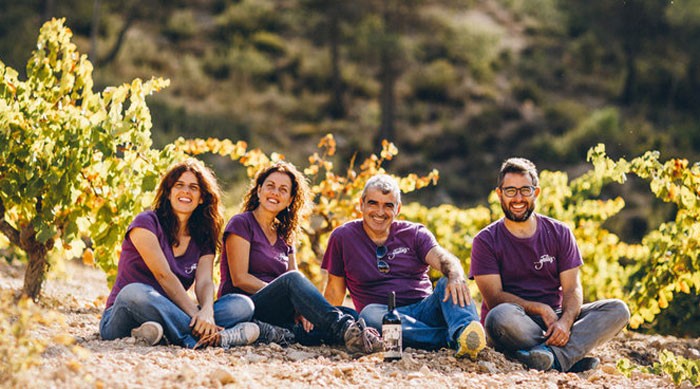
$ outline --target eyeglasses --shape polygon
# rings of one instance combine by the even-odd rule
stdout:
[[[383,245],[376,247],[376,251],[377,267],[379,271],[379,272],[385,274],[389,272],[390,268],[390,267],[387,261],[386,261],[381,258],[385,257],[388,251],[387,247]]]
[[[510,186],[508,187],[501,188],[502,193],[507,197],[511,198],[516,196],[518,192],[524,197],[529,197],[533,195],[535,191],[536,187],[534,186],[524,186],[519,188]]]

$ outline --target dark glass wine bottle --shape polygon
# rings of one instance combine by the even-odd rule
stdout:
[[[402,359],[402,329],[400,316],[396,310],[395,293],[393,290],[388,296],[388,312],[383,316],[382,323],[382,336],[384,343],[385,350],[384,353],[384,361],[392,361]]]

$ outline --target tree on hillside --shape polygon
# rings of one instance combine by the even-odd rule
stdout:
[[[420,17],[420,5],[424,0],[383,0],[379,2],[369,0],[360,2],[362,6],[366,11],[359,25],[355,30],[355,40],[354,44],[355,56],[362,58],[363,62],[374,66],[381,86],[379,100],[381,115],[379,130],[375,135],[373,144],[378,150],[382,140],[396,141],[395,123],[396,119],[396,83],[406,67],[410,54],[403,34],[419,25]]]
[[[90,34],[92,35],[90,53],[96,66],[102,66],[110,63],[114,61],[119,53],[125,41],[127,32],[131,29],[134,24],[140,21],[166,20],[170,14],[173,7],[172,2],[163,0],[151,1],[128,0],[118,2],[110,7],[109,11],[120,15],[123,20],[122,24],[110,48],[106,50],[102,56],[98,56],[97,40],[96,37],[99,33],[100,29],[100,23],[99,23],[103,8],[100,0],[94,0],[92,18],[92,22]]]
[[[345,117],[347,110],[345,102],[345,86],[343,82],[341,71],[341,49],[348,39],[346,30],[351,30],[353,25],[359,21],[363,11],[356,3],[339,0],[302,0],[301,5],[310,12],[316,13],[321,17],[318,24],[310,28],[310,37],[319,37],[322,42],[328,45],[331,65],[330,86],[331,97],[328,106],[328,111],[332,118],[339,119]]]
[[[673,42],[683,48],[675,52],[684,55],[674,61],[674,62],[683,67],[683,73],[684,79],[679,80],[677,89],[677,93],[674,97],[676,106],[685,109],[696,112],[700,105],[700,97],[696,92],[700,87],[700,46],[696,43],[700,41],[700,3],[691,1],[676,1],[673,6],[668,8],[667,17],[669,23],[674,32],[673,38]]]
[[[639,59],[655,55],[667,47],[668,25],[665,19],[666,9],[672,2],[653,0],[632,0],[634,1],[588,2],[562,2],[563,7],[569,15],[569,25],[573,34],[577,35],[587,31],[592,32],[603,46],[619,51],[624,63],[625,73],[625,79],[619,97],[620,101],[626,105],[636,101],[639,97],[637,92],[639,80]]]
[[[97,249],[98,262],[111,263],[128,223],[150,200],[148,195],[155,187],[159,173],[176,155],[169,150],[159,152],[150,148],[151,117],[144,98],[168,84],[166,80],[156,79],[144,83],[138,80],[116,87],[109,87],[100,93],[93,92],[92,65],[71,41],[72,34],[62,20],[52,19],[41,28],[37,46],[27,64],[27,80],[19,80],[17,71],[0,62],[0,156],[0,230],[12,244],[26,252],[28,260],[23,289],[24,294],[35,299],[39,296],[48,265],[48,254],[58,242],[66,249],[84,244],[82,240],[87,233]]]

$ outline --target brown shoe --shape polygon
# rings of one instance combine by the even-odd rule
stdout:
[[[384,344],[377,330],[371,327],[367,327],[363,319],[359,319],[358,321],[351,322],[345,331],[344,336],[344,341],[347,348],[351,353],[362,353],[369,354],[382,351],[384,350]]]

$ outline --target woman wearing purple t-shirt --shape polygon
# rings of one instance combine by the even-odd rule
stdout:
[[[291,163],[279,162],[258,172],[243,202],[243,213],[234,216],[227,225],[224,232],[224,245],[221,264],[221,283],[218,296],[225,296],[231,293],[242,293],[250,296],[255,305],[255,318],[261,332],[260,339],[285,344],[296,340],[304,345],[317,344],[319,340],[328,343],[344,343],[349,351],[368,353],[382,350],[383,344],[376,330],[365,327],[363,320],[356,321],[352,315],[331,305],[305,276],[297,270],[297,266],[294,247],[296,234],[300,232],[300,224],[310,203],[311,193],[304,177]]]
[[[121,251],[116,280],[107,301],[100,325],[101,338],[108,340],[131,336],[149,345],[159,344],[164,336],[168,342],[190,348],[211,345],[227,347],[253,343],[258,337],[260,329],[253,323],[247,322],[252,318],[253,304],[248,297],[233,293],[214,302],[213,265],[216,252],[221,246],[219,239],[223,221],[220,209],[220,190],[212,172],[196,159],[189,159],[173,166],[160,182],[152,210],[143,212],[136,217],[128,228]],[[188,296],[187,290],[195,284],[196,303]]]

